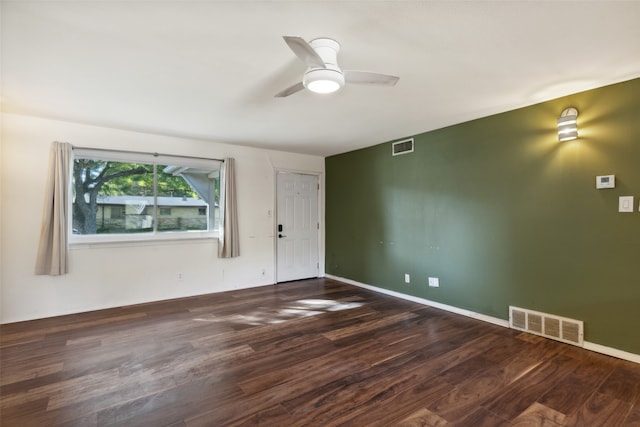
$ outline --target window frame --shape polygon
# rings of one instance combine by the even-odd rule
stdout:
[[[88,244],[111,243],[161,242],[167,241],[215,239],[219,238],[219,228],[212,228],[208,230],[198,230],[158,231],[157,226],[160,214],[156,184],[156,176],[154,176],[154,203],[153,208],[154,230],[150,232],[134,233],[75,234],[73,232],[73,170],[76,158],[129,163],[139,163],[159,166],[164,165],[177,165],[181,167],[204,168],[212,168],[218,171],[218,175],[215,179],[220,181],[223,161],[219,160],[185,156],[111,150],[96,148],[74,148],[69,168],[70,182],[69,186],[68,217],[68,240],[70,246],[80,246]],[[222,206],[221,195],[220,193],[212,205],[209,205],[210,214],[207,219],[208,228],[218,226],[219,222],[215,215],[215,205]],[[162,169],[154,167],[155,174],[159,173]],[[222,186],[221,181],[217,184]]]

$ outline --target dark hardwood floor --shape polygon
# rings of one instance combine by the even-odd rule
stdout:
[[[3,427],[16,426],[335,426],[640,426],[640,365],[372,292],[326,279],[315,279],[272,286],[5,325],[0,328],[0,423]]]

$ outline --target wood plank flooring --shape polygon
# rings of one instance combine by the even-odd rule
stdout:
[[[0,328],[0,423],[3,427],[18,426],[469,426],[640,426],[640,365],[379,294],[327,279],[315,279],[271,286],[5,325]]]

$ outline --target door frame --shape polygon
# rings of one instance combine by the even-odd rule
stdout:
[[[324,204],[325,196],[325,176],[324,172],[318,171],[301,170],[282,168],[274,168],[273,182],[274,190],[272,225],[273,249],[273,260],[274,282],[279,284],[278,274],[277,243],[278,245],[277,232],[277,226],[278,214],[277,210],[278,202],[278,173],[289,173],[316,176],[319,184],[318,194],[318,220],[319,224],[318,235],[318,277],[325,277],[325,255],[324,251],[325,245],[325,208]]]

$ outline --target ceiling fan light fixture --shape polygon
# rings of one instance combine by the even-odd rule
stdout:
[[[304,86],[312,92],[324,94],[332,93],[342,88],[345,83],[344,75],[339,71],[328,69],[313,69],[305,73],[303,80]]]
[[[347,83],[352,84],[360,84],[394,86],[400,77],[367,71],[343,70],[338,66],[337,55],[340,49],[340,45],[337,41],[327,38],[317,38],[308,42],[298,36],[283,36],[284,40],[294,54],[306,64],[307,68],[301,81],[275,94],[277,98],[286,97],[306,89],[315,93],[326,94],[338,91]]]

